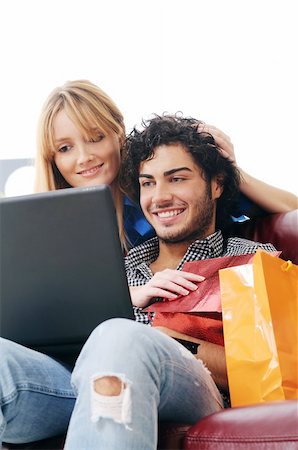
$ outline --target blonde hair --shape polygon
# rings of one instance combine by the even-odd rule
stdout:
[[[76,125],[84,136],[89,136],[91,132],[91,124],[101,130],[106,134],[112,131],[116,133],[119,137],[121,149],[125,138],[125,131],[124,120],[122,114],[116,105],[108,95],[97,86],[87,80],[76,80],[66,82],[63,86],[58,87],[51,92],[43,106],[38,123],[37,134],[37,151],[35,161],[35,192],[43,192],[71,187],[62,176],[56,166],[54,159],[54,139],[53,126],[55,118],[60,111],[64,110],[69,117]],[[123,220],[123,195],[120,189],[117,176],[111,186],[116,212],[119,230],[120,241],[125,250],[127,248]]]

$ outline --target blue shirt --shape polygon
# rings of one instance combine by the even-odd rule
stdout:
[[[128,197],[124,197],[123,215],[125,232],[128,239],[132,247],[134,247],[142,243],[155,236],[155,231],[145,218],[141,209],[139,205],[130,200]]]

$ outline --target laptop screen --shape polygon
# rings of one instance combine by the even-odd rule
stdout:
[[[0,199],[1,237],[1,263],[0,336],[33,348],[42,349],[53,346],[81,345],[95,327],[103,321],[115,317],[134,318],[124,266],[124,260],[118,234],[118,229],[112,195],[108,186],[103,185],[89,188],[73,188],[11,198]]]

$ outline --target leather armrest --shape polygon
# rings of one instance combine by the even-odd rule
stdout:
[[[202,419],[188,430],[184,439],[183,450],[240,450],[250,450],[254,449],[267,450],[298,450],[298,400],[289,400],[280,402],[272,402],[251,406],[226,409]]]

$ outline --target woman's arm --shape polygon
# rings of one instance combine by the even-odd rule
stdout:
[[[269,213],[280,213],[290,211],[298,208],[298,197],[292,193],[282,189],[275,187],[260,180],[250,175],[238,166],[238,170],[240,171],[241,178],[241,182],[240,186],[241,192],[262,209]],[[211,125],[205,124],[200,124],[198,127],[198,131],[203,131],[211,133],[221,150],[223,155],[231,160],[237,165],[236,159],[234,151],[234,147],[229,137],[219,129]]]
[[[270,213],[278,213],[287,212],[298,208],[298,197],[292,193],[268,184],[246,173],[243,169],[239,168],[241,176],[241,192],[263,209]]]

